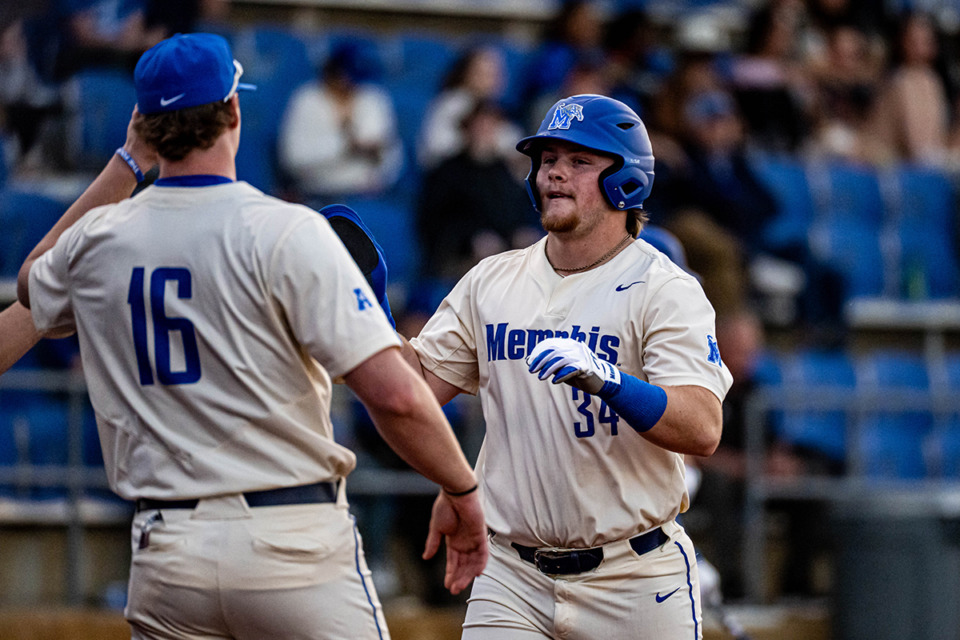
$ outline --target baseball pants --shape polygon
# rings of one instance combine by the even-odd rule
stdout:
[[[362,549],[360,537],[342,494],[339,503],[260,507],[250,508],[242,495],[201,500],[195,509],[148,510],[136,513],[132,528],[132,559],[126,617],[132,628],[132,640],[206,639],[259,640],[270,638],[296,640],[390,640]]]
[[[662,526],[668,540],[664,544],[639,556],[625,539],[603,546],[604,559],[598,568],[584,573],[561,576],[544,575],[532,564],[522,559],[508,541],[491,536],[490,557],[486,570],[474,583],[463,628],[462,640],[541,640],[545,638],[560,640],[698,640],[702,637],[700,592],[694,546],[682,527],[673,521]]]

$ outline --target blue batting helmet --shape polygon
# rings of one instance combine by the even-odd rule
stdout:
[[[531,169],[526,179],[527,189],[536,210],[540,212],[540,200],[536,185],[536,176],[540,166],[540,148],[547,140],[561,140],[577,144],[592,150],[614,156],[618,160],[600,175],[600,190],[615,209],[624,210],[642,207],[642,203],[650,194],[654,177],[654,158],[650,141],[644,124],[633,110],[620,101],[602,95],[582,94],[562,99],[551,107],[535,135],[522,139],[517,145],[517,150],[531,157]]]

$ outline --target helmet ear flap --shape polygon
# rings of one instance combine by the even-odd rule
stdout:
[[[541,205],[539,192],[536,185],[536,178],[541,164],[539,154],[534,153],[531,157],[531,168],[525,180],[525,187],[534,209],[538,214],[541,213]]]
[[[653,176],[652,172],[646,172],[635,166],[623,166],[621,162],[621,167],[609,169],[600,176],[601,189],[612,206],[619,210],[642,208],[642,204],[649,194],[652,188]]]

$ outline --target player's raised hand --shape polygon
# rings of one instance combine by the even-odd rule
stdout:
[[[488,555],[487,538],[487,530],[478,494],[476,491],[463,496],[455,497],[441,491],[434,504],[423,559],[433,558],[439,548],[442,537],[446,545],[446,567],[444,585],[452,594],[456,595],[469,585],[473,579],[481,574],[486,565]]]
[[[126,138],[123,148],[134,160],[144,173],[148,171],[158,163],[158,156],[155,149],[146,143],[137,132],[136,123],[143,118],[135,104],[127,127]]]
[[[531,374],[538,374],[539,380],[544,380],[551,376],[553,384],[566,383],[591,394],[596,394],[606,386],[606,391],[612,391],[621,385],[620,372],[613,364],[600,359],[585,343],[569,338],[549,338],[539,342],[526,359]]]

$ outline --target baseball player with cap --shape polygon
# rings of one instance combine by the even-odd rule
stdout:
[[[135,503],[127,616],[134,638],[250,638],[380,639],[389,637],[345,497],[344,479],[356,464],[353,453],[333,441],[329,410],[332,378],[341,377],[365,405],[388,444],[417,470],[443,487],[433,527],[447,541],[447,587],[457,594],[483,569],[487,553],[486,532],[474,476],[430,390],[402,358],[397,337],[366,280],[324,217],[303,206],[281,202],[236,179],[234,161],[240,138],[240,68],[223,37],[193,33],[164,40],[143,55],[134,71],[138,105],[131,124],[133,135],[158,157],[159,180],[132,198],[94,209],[42,242],[20,270],[17,294],[40,332],[76,330],[111,489]],[[130,174],[139,180],[149,158],[123,146],[114,162],[128,168],[122,185],[130,194]]]
[[[471,589],[463,639],[532,640],[536,638],[693,640],[701,636],[701,609],[694,547],[675,517],[687,508],[683,454],[709,456],[721,439],[721,403],[732,380],[717,351],[713,311],[697,281],[638,236],[644,221],[641,205],[652,187],[654,159],[644,124],[627,105],[600,95],[575,95],[554,104],[535,135],[521,140],[517,148],[533,161],[526,184],[548,236],[532,246],[484,259],[461,279],[404,353],[416,363],[441,403],[462,392],[480,394],[487,433],[476,465],[491,539],[490,563]]]

